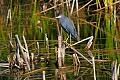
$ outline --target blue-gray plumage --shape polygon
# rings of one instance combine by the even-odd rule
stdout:
[[[75,28],[74,25],[70,19],[63,14],[61,14],[57,17],[55,18],[59,18],[60,24],[61,22],[62,27],[65,31],[66,33],[70,35],[71,33],[72,38],[76,39],[78,36]]]

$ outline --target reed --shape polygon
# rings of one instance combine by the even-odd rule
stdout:
[[[37,22],[39,17],[33,15],[36,13],[37,7],[37,0],[35,0],[33,4],[32,17],[31,16],[30,27],[30,31],[32,32],[29,32],[31,36],[33,36],[33,39],[38,39],[36,38],[40,39],[40,36],[35,37],[37,36],[36,35],[40,35],[40,33],[38,27],[36,25]],[[35,35],[33,35],[34,33]]]
[[[30,71],[30,67],[29,62],[27,59],[28,59],[27,52],[26,54],[27,50],[25,49],[24,49],[24,48],[21,43],[18,36],[19,35],[15,35],[15,37],[19,45],[21,51],[23,55],[24,60],[27,66],[28,71]],[[24,50],[26,51],[25,53]]]
[[[47,58],[50,58],[49,51],[49,43],[48,39],[47,34],[45,34],[46,44],[46,46]]]
[[[76,69],[80,64],[79,58],[78,58],[77,54],[73,54],[73,63],[75,67],[75,71]]]
[[[120,1],[106,0],[104,0],[105,7],[101,6],[101,2],[100,0],[96,0],[95,6],[96,4],[97,8],[97,9],[93,11],[94,17],[90,14],[84,17],[81,15],[77,17],[75,17],[75,19],[77,18],[76,23],[78,30],[77,30],[82,39],[78,42],[69,44],[67,43],[63,44],[61,41],[66,38],[66,33],[62,32],[63,31],[59,29],[59,25],[57,21],[57,26],[56,28],[56,23],[54,17],[58,15],[58,10],[67,15],[69,15],[69,10],[67,14],[67,12],[66,7],[64,4],[71,7],[70,0],[60,0],[62,1],[55,0],[54,4],[49,2],[45,3],[41,3],[41,0],[34,0],[30,1],[32,2],[30,6],[28,6],[29,4],[18,3],[18,1],[16,1],[10,0],[10,5],[11,14],[11,19],[9,15],[9,20],[6,26],[2,25],[0,33],[0,39],[6,41],[5,43],[0,42],[0,46],[2,43],[0,58],[3,58],[7,54],[11,52],[6,51],[2,51],[8,49],[7,39],[6,35],[9,33],[10,37],[9,43],[12,49],[14,45],[11,43],[15,43],[12,39],[12,35],[17,33],[19,35],[19,39],[17,39],[18,41],[23,38],[24,47],[21,43],[19,43],[19,47],[21,45],[20,49],[22,48],[21,52],[23,52],[24,52],[27,57],[27,53],[29,53],[28,48],[29,46],[31,49],[31,53],[33,50],[39,54],[47,52],[47,54],[51,54],[54,53],[54,48],[58,43],[58,48],[59,49],[55,48],[55,52],[58,53],[56,59],[58,59],[59,64],[59,68],[60,68],[64,68],[63,66],[67,65],[66,64],[64,65],[65,58],[64,58],[66,53],[65,53],[66,48],[69,48],[75,52],[89,63],[93,65],[93,70],[88,69],[83,72],[83,74],[79,76],[76,80],[78,80],[89,71],[94,71],[94,80],[100,75],[98,69],[96,69],[95,71],[95,66],[99,67],[95,64],[95,61],[99,62],[106,67],[106,63],[108,64],[107,66],[109,66],[111,60],[116,60],[114,59],[118,58],[118,62],[120,62],[119,55],[120,54],[116,54],[116,51],[119,52],[119,50],[113,50],[114,48],[119,49],[119,42],[118,44],[119,38],[119,31],[117,28],[117,20],[117,12],[116,14],[117,9],[115,7]],[[81,53],[79,52],[79,48],[84,47],[82,43],[79,47],[79,43],[85,42],[83,41],[89,40],[85,48],[86,51],[86,49],[90,49],[92,44],[93,36],[89,37],[87,36],[91,36],[89,35],[94,35],[93,49],[97,49],[98,50],[94,53],[99,55],[92,56],[94,55],[91,53],[87,53],[89,54],[92,59],[93,60],[86,58],[89,57],[89,56],[85,56]],[[91,5],[90,8],[92,7],[91,3],[93,0],[88,1],[88,2],[80,7],[81,3],[82,5],[84,3],[79,2],[80,5],[78,5],[78,0],[73,0],[76,5],[76,8],[74,4],[72,8],[73,9],[75,10],[71,10],[72,14],[79,14],[81,9],[85,9],[85,7]],[[59,73],[60,73],[61,77],[58,76],[59,78],[64,79],[74,79],[69,72],[66,76],[66,71],[60,71],[62,69],[59,69]],[[25,76],[31,74],[32,74],[43,71],[43,69],[42,68],[38,70],[34,70],[36,66],[33,63],[32,67],[32,71],[29,72],[24,74]],[[17,47],[16,52],[16,53],[18,61],[23,61],[20,58],[19,50]],[[39,31],[41,30],[37,27],[36,22],[40,20],[39,26],[43,28],[42,32]],[[26,59],[24,59],[25,63],[26,63],[29,70],[31,69],[29,63],[30,62]],[[115,71],[119,69],[118,65],[114,64],[115,69],[114,71],[116,74],[116,76],[119,72]],[[102,48],[111,49],[109,51],[105,51],[105,49],[103,49],[103,51],[99,49],[101,45],[102,43]],[[35,56],[36,58],[36,53],[30,55],[32,56],[32,62],[34,62]],[[79,65],[79,60],[77,63],[77,57],[75,57],[74,60],[76,65]],[[39,64],[43,67],[47,66],[46,65],[46,63],[42,62]],[[29,42],[30,39],[30,41],[29,45],[26,45],[26,41],[24,38],[26,37]],[[46,9],[41,10],[43,4],[47,5]],[[56,36],[57,31],[60,38],[61,39],[56,40],[54,39],[57,39],[57,34]],[[96,15],[95,11],[101,11],[100,14]],[[112,54],[102,54],[104,51]],[[36,11],[38,7],[40,7],[40,12]],[[79,21],[83,22],[81,26],[79,26]],[[22,37],[22,34],[24,30],[25,37]],[[106,70],[106,74],[104,77],[108,76],[108,72]],[[44,58],[40,57],[41,60],[45,60],[47,58]],[[44,40],[44,42],[41,46],[41,40]],[[10,57],[12,56],[8,56],[9,60],[9,62],[11,62]],[[35,51],[36,47],[36,41],[37,43],[37,51]],[[80,19],[81,17],[87,19],[87,20]],[[116,42],[116,47],[114,44],[114,39]],[[67,53],[72,53],[68,49]],[[55,11],[55,16],[53,15],[53,11]],[[28,9],[26,11],[22,9],[25,7],[24,9]],[[109,60],[101,60],[107,58]],[[113,8],[114,10],[114,18],[113,15]],[[84,39],[82,38],[87,37],[88,37],[89,38]],[[39,43],[42,48],[39,48]],[[114,75],[115,79],[117,79],[118,78]],[[45,33],[47,33],[47,35],[45,38]],[[109,80],[110,77],[105,78]],[[28,0],[26,1],[22,1],[24,2],[28,2]],[[64,8],[60,7],[64,5]],[[15,65],[15,66],[19,68],[19,66]],[[79,74],[75,73],[76,75],[80,74],[78,70]],[[22,53],[22,54],[24,58],[24,54]],[[42,54],[46,56],[48,55],[44,54]],[[77,68],[75,66],[76,70],[77,72]],[[102,13],[101,9],[102,10],[104,11]],[[38,4],[42,5],[38,6]],[[91,20],[90,16],[92,16]],[[104,18],[103,20],[103,16],[105,16]],[[14,60],[16,59],[14,56]],[[103,40],[101,39],[106,38]],[[98,43],[98,45],[95,44]],[[83,51],[83,50],[84,49],[80,50]],[[98,58],[98,60],[95,59]],[[114,4],[114,9],[113,7]],[[48,40],[49,37],[49,42]],[[56,42],[58,41],[59,43]],[[17,46],[18,48],[18,43]],[[2,53],[7,53],[5,54]],[[47,75],[47,70],[46,73]],[[96,74],[97,71],[97,76]],[[63,35],[63,39],[62,38]]]
[[[22,34],[20,34],[24,32],[22,32],[23,30],[23,28],[21,28],[21,6],[19,2],[18,9],[18,18],[17,22],[18,20],[18,25],[15,26],[18,26],[17,33],[20,37],[20,40],[22,38]]]
[[[101,34],[102,34],[99,30],[99,29],[101,26],[100,27],[101,19],[101,15],[103,14],[99,13],[101,14],[97,14],[96,23],[97,21],[96,26],[97,26],[95,30],[95,33],[93,45],[96,43],[96,38],[99,36],[100,39],[101,37],[100,33]]]
[[[35,68],[35,66],[34,62],[35,58],[34,53],[31,53],[31,57],[32,63],[32,70],[36,69]]]
[[[118,60],[114,61],[113,61],[111,65],[112,75],[112,80],[118,80],[119,72],[120,63],[119,65],[117,61]]]
[[[24,47],[26,51],[26,56],[29,63],[30,63],[30,59],[29,52],[26,40],[24,35],[23,35]]]
[[[42,35],[45,35],[45,33],[47,33],[48,24],[49,20],[46,19],[42,19],[41,22],[41,26],[43,30],[43,31]],[[43,39],[43,36],[42,37],[41,35],[42,39]]]
[[[110,33],[112,35],[114,35],[114,21],[113,16],[110,16],[110,15],[106,13],[105,15],[106,23],[106,31]],[[106,35],[106,48],[109,49],[113,49],[114,47],[113,37],[112,39],[110,36]],[[116,58],[116,57],[114,53],[109,57],[112,58],[114,61]],[[112,57],[113,56],[115,57]]]
[[[37,52],[38,54],[40,49],[39,42],[37,42],[37,43]]]
[[[62,57],[61,52],[62,40],[61,36],[58,36],[58,57],[57,55],[58,59],[57,57],[58,61],[58,64],[59,68],[63,66],[62,63]]]
[[[47,80],[45,78],[45,71],[43,71],[43,80]]]

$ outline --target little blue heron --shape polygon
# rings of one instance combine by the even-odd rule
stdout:
[[[78,36],[75,28],[74,25],[70,19],[63,14],[61,14],[57,17],[55,18],[59,18],[60,24],[61,22],[62,27],[66,33],[72,36],[72,38],[76,39],[76,37],[78,41],[79,40],[79,36]]]

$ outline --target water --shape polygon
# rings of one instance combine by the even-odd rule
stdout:
[[[22,44],[23,45],[24,45],[22,37],[23,33],[25,37],[26,38],[29,51],[29,53],[33,53],[36,57],[33,65],[32,62],[30,66],[32,70],[29,72],[24,72],[24,70],[20,70],[16,68],[14,68],[11,70],[7,68],[0,68],[0,79],[3,80],[19,80],[23,79],[38,80],[43,80],[43,71],[45,71],[45,76],[46,80],[89,80],[87,79],[92,80],[94,79],[94,73],[92,65],[85,60],[84,58],[79,55],[80,65],[76,67],[74,67],[73,59],[72,54],[76,52],[70,49],[66,49],[65,63],[63,67],[58,70],[55,65],[56,60],[55,47],[58,47],[58,43],[57,36],[58,38],[57,21],[54,17],[55,17],[55,13],[54,9],[48,10],[45,14],[40,12],[44,10],[43,9],[44,2],[35,0],[36,1],[27,1],[29,0],[18,2],[20,1],[15,1],[9,0],[11,1],[1,1],[1,7],[0,13],[1,11],[0,20],[0,35],[0,62],[3,63],[7,63],[7,55],[11,55],[12,58],[15,53],[15,36],[17,33],[19,37]],[[72,16],[69,17],[73,20],[73,21],[78,32],[81,38],[81,40],[88,37],[93,36],[94,36],[93,43],[90,49],[95,59],[95,63],[96,73],[97,80],[111,80],[112,73],[111,68],[111,63],[117,59],[118,65],[120,61],[119,48],[119,19],[116,23],[117,28],[116,29],[116,34],[115,32],[114,21],[114,17],[112,12],[104,12],[106,11],[95,13],[96,12],[88,13],[87,11],[87,7],[83,9],[79,11],[79,17],[77,17],[75,12]],[[84,49],[87,43],[87,41],[85,41],[75,46],[75,48],[87,58],[91,61],[91,58],[86,50]],[[64,5],[65,7],[63,8],[59,6],[57,7],[56,16],[63,11],[68,16],[66,5]],[[12,25],[10,25],[10,20],[6,26],[7,20],[7,13],[9,8],[11,9],[12,19]],[[10,53],[10,48],[8,34],[10,35],[12,34],[11,38],[10,38],[14,46],[13,52]],[[45,34],[47,34],[49,41],[49,49],[46,48]],[[54,5],[51,1],[51,3],[46,3],[48,8],[52,7]],[[63,30],[62,34],[63,36],[63,41],[67,38],[66,34]],[[48,52],[51,59],[49,62],[46,62],[46,58],[48,57]],[[39,42],[39,50],[37,50],[37,42]],[[79,8],[83,5],[80,1],[79,3]],[[72,43],[76,43],[76,40],[72,39]],[[40,19],[40,24],[38,25],[37,23]],[[21,57],[23,57],[21,51],[20,53]],[[95,8],[90,8],[90,10],[91,10]],[[45,60],[41,59],[45,57]],[[57,75],[56,71],[58,71]]]

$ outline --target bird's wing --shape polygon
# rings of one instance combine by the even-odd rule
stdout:
[[[77,33],[75,29],[74,25],[70,19],[68,18],[66,18],[64,22],[66,23],[66,28],[69,34],[71,34],[73,38],[76,38],[77,37]]]
[[[62,28],[65,29],[63,30],[69,34],[69,31],[67,27],[67,23],[65,19],[62,23],[61,21]]]

